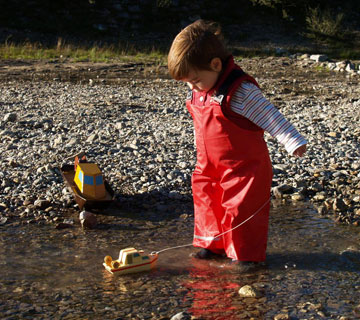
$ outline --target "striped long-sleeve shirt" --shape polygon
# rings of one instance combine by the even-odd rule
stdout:
[[[282,114],[265,98],[258,87],[251,83],[247,82],[243,82],[236,91],[231,101],[230,106],[232,111],[245,117],[269,133],[273,137],[277,139],[282,144],[283,144],[288,153],[292,154],[299,147],[307,143],[305,139],[294,127],[290,122],[286,120]]]

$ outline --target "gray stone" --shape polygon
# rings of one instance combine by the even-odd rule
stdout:
[[[3,117],[4,122],[15,122],[17,119],[17,114],[15,113],[7,113],[6,115],[5,113],[4,119]]]
[[[299,193],[295,193],[291,195],[291,199],[295,201],[301,201],[305,199],[304,195]]]
[[[310,55],[308,54],[302,54],[299,58],[302,60],[306,60],[310,58]]]
[[[345,69],[347,72],[351,72],[356,70],[355,68],[355,64],[351,62],[348,62]]]
[[[253,297],[257,298],[261,296],[260,292],[255,288],[254,287],[249,285],[245,285],[239,289],[239,295],[242,297]]]
[[[185,312],[181,312],[171,317],[171,320],[191,320],[191,315],[189,313]]]
[[[96,133],[92,134],[86,139],[87,144],[88,143],[91,143],[95,141],[95,140],[99,138],[98,134]]]
[[[68,223],[62,222],[58,223],[55,227],[57,229],[62,230],[60,229],[65,229],[73,227],[73,225]]]
[[[3,225],[7,222],[8,218],[4,217],[0,217],[0,225]]]
[[[274,320],[286,320],[290,319],[290,317],[288,313],[280,313],[274,316]]]
[[[328,59],[327,55],[321,54],[315,54],[310,56],[310,60],[313,60],[317,62],[324,62],[328,60]]]
[[[281,184],[283,185],[277,186],[272,188],[273,194],[274,194],[276,198],[280,199],[282,198],[284,194],[288,194],[292,192],[293,191],[293,187],[289,185],[285,184]]]
[[[51,204],[49,200],[39,199],[37,199],[34,203],[35,207],[36,207],[43,210],[49,207]]]
[[[91,212],[87,211],[82,211],[79,216],[79,219],[81,224],[83,228],[93,229],[97,224],[97,219],[95,215]]]
[[[327,210],[326,206],[322,205],[318,207],[317,206],[317,211],[320,215],[324,216],[328,214],[328,208]]]
[[[336,68],[336,63],[332,62],[329,62],[327,65],[330,71],[331,70],[335,70]]]
[[[343,200],[341,199],[335,199],[333,203],[333,210],[336,211],[344,211],[348,208],[347,207]]]

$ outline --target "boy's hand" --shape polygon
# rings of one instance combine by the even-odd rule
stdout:
[[[306,151],[306,144],[304,145],[302,145],[296,149],[293,153],[293,155],[298,157],[302,157],[303,155]]]

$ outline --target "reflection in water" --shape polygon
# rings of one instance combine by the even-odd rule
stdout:
[[[336,226],[330,221],[319,217],[308,207],[297,208],[281,206],[272,208],[270,225],[267,267],[252,273],[240,274],[234,270],[221,267],[226,260],[214,261],[198,260],[188,255],[196,250],[191,247],[168,251],[160,254],[157,268],[151,272],[115,277],[103,269],[102,263],[105,255],[117,255],[120,249],[133,244],[138,249],[146,249],[146,244],[151,244],[150,251],[191,242],[190,237],[192,226],[173,223],[171,233],[160,228],[155,231],[156,237],[147,238],[141,230],[120,230],[105,227],[90,231],[84,231],[77,227],[64,230],[57,230],[51,227],[30,225],[13,227],[0,226],[0,276],[3,281],[0,287],[0,293],[6,303],[0,306],[0,318],[8,310],[18,310],[21,303],[37,305],[39,310],[53,316],[60,317],[68,311],[75,318],[81,318],[85,315],[95,315],[99,318],[128,318],[139,319],[144,318],[157,319],[170,316],[181,311],[187,311],[195,317],[205,319],[271,319],[281,311],[294,318],[320,318],[319,314],[326,319],[342,316],[353,317],[360,300],[360,268],[359,233],[357,228],[346,226]],[[251,285],[261,291],[260,298],[241,298],[237,291],[244,285]],[[127,236],[126,243],[118,238],[120,233],[124,239],[124,232]],[[114,218],[111,224],[124,224]],[[25,312],[20,314],[19,318],[29,316]]]
[[[187,297],[192,301],[192,305],[188,310],[189,313],[196,317],[203,319],[239,319],[241,315],[248,316],[254,316],[258,317],[262,314],[257,310],[251,313],[251,310],[244,311],[241,305],[241,300],[237,293],[244,279],[240,280],[237,274],[227,273],[218,266],[211,266],[210,262],[194,259],[191,261],[192,265],[189,270],[189,278],[184,281],[183,286],[189,290]]]

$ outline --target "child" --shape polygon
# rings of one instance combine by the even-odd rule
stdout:
[[[168,57],[168,66],[170,74],[174,79],[186,82],[191,90],[186,102],[187,107],[193,118],[197,151],[197,162],[192,178],[192,186],[195,216],[193,246],[202,248],[195,256],[201,259],[207,259],[225,254],[237,264],[243,266],[265,261],[270,203],[270,193],[272,177],[272,169],[268,151],[263,135],[265,130],[282,143],[290,154],[301,157],[306,151],[306,141],[272,104],[264,98],[255,79],[243,72],[234,62],[233,58],[224,47],[219,30],[215,25],[199,19],[181,31],[173,41]],[[245,219],[250,219],[239,226]]]

